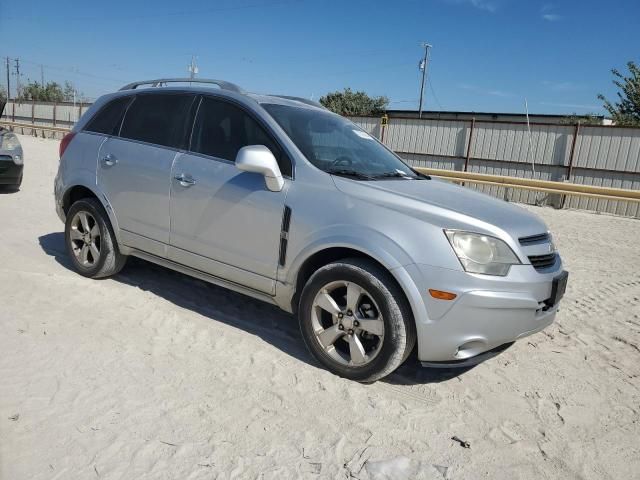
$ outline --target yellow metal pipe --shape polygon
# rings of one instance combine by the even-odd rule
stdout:
[[[53,127],[42,125],[23,123],[14,122],[0,121],[0,124],[9,126],[13,128],[29,129],[42,130],[46,130],[66,133],[71,131],[70,129],[59,127]]]
[[[635,190],[585,185],[570,183],[531,179],[457,171],[418,167],[417,166],[416,170],[429,175],[462,181],[499,185],[516,188],[523,188],[531,190],[547,191],[555,193],[582,195],[587,195],[597,197],[615,197],[616,200],[623,200],[640,201],[640,190]]]
[[[553,193],[571,196],[579,196],[599,199],[602,200],[622,201],[633,202],[640,202],[640,199],[615,196],[580,192],[572,192],[556,189],[518,185],[513,185],[500,182],[495,182],[476,180],[470,180],[465,178],[439,177],[446,180],[458,183],[474,183],[491,185],[506,188],[514,188],[549,193]],[[438,177],[437,175],[433,175],[431,176]]]

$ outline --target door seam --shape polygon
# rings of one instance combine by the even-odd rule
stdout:
[[[165,245],[165,255],[168,259],[169,250],[168,249],[172,244],[173,218],[173,186],[174,168],[178,157],[183,153],[179,151],[175,153],[175,154],[171,164],[170,172],[168,182],[169,180],[169,238],[168,245]]]

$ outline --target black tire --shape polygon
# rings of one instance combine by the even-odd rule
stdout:
[[[73,203],[66,215],[65,230],[65,243],[68,254],[77,272],[86,277],[95,279],[108,277],[117,274],[124,266],[128,257],[121,254],[116,243],[114,233],[107,215],[103,207],[97,199],[93,198],[84,198]],[[96,224],[100,231],[100,238],[101,240],[99,257],[93,266],[85,266],[79,261],[74,252],[70,234],[73,218],[80,212],[86,212],[92,216],[95,220]]]
[[[14,184],[0,185],[0,189],[1,189],[7,192],[18,192],[20,189],[22,182],[23,178],[23,174],[21,174],[17,182],[17,183]]]
[[[298,314],[302,336],[309,351],[322,365],[332,372],[342,377],[361,382],[368,383],[380,379],[393,372],[408,358],[416,342],[416,328],[410,307],[403,292],[388,272],[375,263],[366,259],[356,258],[349,258],[326,265],[315,272],[306,283],[301,295]],[[384,334],[381,348],[371,361],[362,366],[345,365],[340,363],[327,354],[318,341],[312,325],[312,312],[314,299],[320,290],[326,285],[337,281],[353,282],[365,289],[379,308],[384,324]]]

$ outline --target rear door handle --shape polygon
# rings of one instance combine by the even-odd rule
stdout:
[[[195,179],[193,179],[190,175],[182,173],[177,175],[173,178],[179,182],[181,186],[185,187],[189,187],[195,185],[196,183]]]
[[[118,162],[117,158],[113,155],[109,153],[103,157],[101,161],[103,165],[109,167],[114,166]]]

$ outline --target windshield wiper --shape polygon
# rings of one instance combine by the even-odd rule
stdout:
[[[413,180],[418,178],[414,177],[402,172],[398,171],[394,171],[392,172],[385,172],[380,174],[376,174],[374,178],[400,178],[409,179]]]
[[[432,178],[427,175],[422,174],[419,172],[412,170],[413,176],[401,171],[397,170],[390,172],[386,172],[379,174],[377,174],[373,177],[378,178],[401,178],[415,180],[420,180],[425,179],[430,180],[428,179]]]
[[[412,170],[413,172],[419,179],[430,180],[432,179],[430,175],[425,174],[415,170]]]
[[[329,169],[325,171],[330,174],[338,175],[343,176],[355,178],[367,180],[372,180],[376,177],[351,169]]]

